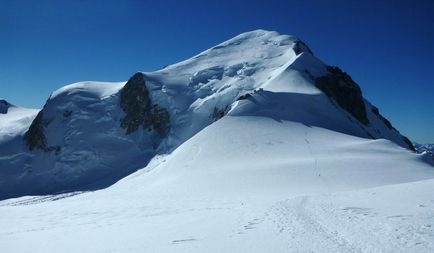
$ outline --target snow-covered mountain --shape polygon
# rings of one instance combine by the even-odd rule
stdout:
[[[117,83],[83,82],[68,85],[52,93],[43,108],[30,125],[23,121],[22,128],[29,128],[24,135],[17,132],[16,137],[0,142],[0,176],[1,198],[32,194],[43,194],[75,190],[87,190],[105,187],[144,166],[156,155],[169,153],[203,129],[224,116],[236,117],[241,116],[267,117],[280,121],[298,122],[310,127],[319,127],[354,136],[372,139],[387,139],[403,147],[413,150],[411,142],[400,134],[379,112],[377,108],[363,98],[361,90],[349,75],[337,68],[322,63],[303,42],[294,37],[261,30],[242,34],[201,53],[188,60],[169,66],[159,71],[137,73],[126,82]],[[8,123],[9,118],[3,118],[2,122]]]
[[[434,144],[422,144],[414,143],[413,145],[417,153],[423,154],[427,161],[429,162],[433,162],[434,164]]]
[[[414,145],[416,152],[420,153],[427,152],[433,154],[434,154],[434,144],[421,144],[415,143]]]
[[[13,198],[0,201],[0,246],[4,252],[208,252],[432,252],[434,248],[434,199],[430,193],[434,191],[434,169],[425,156],[414,152],[411,142],[400,134],[362,94],[360,87],[341,69],[323,64],[302,41],[294,37],[262,30],[242,34],[184,61],[155,72],[139,72],[123,83],[82,82],[66,86],[52,93],[41,111],[8,106],[7,113],[0,115],[0,197],[58,193],[54,195]]]

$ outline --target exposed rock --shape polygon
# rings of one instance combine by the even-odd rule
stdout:
[[[324,76],[315,78],[315,82],[316,86],[320,89],[329,97],[336,101],[338,105],[350,113],[354,117],[359,120],[362,124],[366,125],[370,124],[366,113],[365,106],[361,90],[359,86],[355,83],[349,75],[337,67],[329,66],[327,68],[329,75]]]
[[[375,115],[379,116],[380,115],[379,110],[377,107],[373,106],[372,110],[371,110]]]
[[[245,100],[251,97],[253,97],[254,94],[259,94],[257,93],[263,92],[263,88],[261,88],[253,90],[253,94],[252,92],[250,93],[246,93],[240,96],[236,99],[236,101]]]
[[[245,93],[247,94],[242,95],[235,100],[237,101],[244,100],[249,98],[253,96],[249,93]]]
[[[166,109],[163,108],[158,106],[159,105],[155,105],[151,108],[150,113],[146,119],[145,118],[146,124],[144,124],[144,128],[146,128],[150,126],[152,126],[157,133],[161,136],[164,136],[169,127],[170,123],[170,116]]]
[[[40,111],[30,126],[27,132],[25,133],[24,138],[25,143],[29,149],[30,150],[39,149],[44,150],[47,148],[47,144],[46,137],[44,133],[44,129],[47,123],[44,120],[42,111]]]
[[[374,106],[372,109],[372,112],[381,120],[382,120],[385,125],[391,130],[395,131],[399,133],[399,131],[394,128],[388,119],[381,115],[378,108]],[[416,150],[412,142],[405,136],[401,135],[402,139],[407,145],[410,150],[415,151],[417,151]]]
[[[380,114],[379,109],[377,107],[373,107],[372,110],[373,113],[381,120],[382,120],[385,125],[391,130],[396,130],[392,125],[390,122],[390,121]]]
[[[10,106],[10,104],[5,100],[0,100],[0,112],[1,114],[5,114],[7,113]]]
[[[213,112],[212,117],[214,120],[215,121],[219,120],[219,119],[223,118],[228,110],[229,106],[224,107],[226,108],[220,109],[216,107],[215,106]]]
[[[307,52],[313,55],[313,53],[305,43],[300,40],[298,40],[294,46],[293,49],[296,55],[298,55],[302,53],[303,52]]]
[[[131,77],[126,84],[120,91],[120,105],[122,109],[126,114],[121,120],[121,127],[126,129],[126,135],[135,132],[141,126],[145,129],[154,129],[160,136],[164,136],[170,127],[170,116],[167,110],[156,104],[152,105],[143,75],[142,73],[137,73]]]
[[[381,115],[379,115],[379,117],[383,122],[389,129],[393,130],[394,128],[390,122],[390,121],[386,119],[386,118]]]
[[[403,140],[408,146],[409,149],[415,152],[416,152],[416,150],[412,142],[405,136],[401,135]]]
[[[50,121],[44,118],[43,110],[41,110],[33,121],[28,130],[25,134],[23,139],[27,147],[31,151],[35,149],[39,149],[45,152],[54,152],[57,156],[61,151],[61,146],[57,145],[53,146],[48,146],[46,137],[45,133],[45,129],[48,125]]]
[[[72,111],[70,110],[66,110],[63,112],[63,116],[66,118],[70,117],[72,115]]]

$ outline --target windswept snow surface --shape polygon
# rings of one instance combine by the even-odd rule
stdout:
[[[31,122],[26,121],[11,140],[22,145],[7,153],[4,143],[0,144],[0,196],[22,196],[29,193],[66,191],[61,194],[12,198],[0,201],[0,243],[2,252],[275,252],[434,252],[434,184],[434,169],[423,156],[409,151],[399,132],[386,124],[372,105],[365,99],[365,107],[370,124],[365,126],[316,87],[314,79],[327,74],[327,66],[313,56],[309,49],[294,37],[261,30],[240,35],[184,61],[155,72],[143,72],[151,102],[170,112],[170,129],[157,148],[150,145],[148,129],[141,129],[127,136],[119,123],[124,114],[119,105],[119,92],[125,83],[83,82],[67,86],[53,93],[42,111],[51,121],[45,128],[48,144],[62,146],[59,154],[40,151],[27,151],[20,137]],[[120,179],[117,183],[99,191],[74,191],[79,183],[107,185]]]
[[[434,189],[434,168],[421,161],[420,155],[414,154],[388,141],[363,139],[316,127],[310,127],[300,123],[257,116],[228,116],[209,126],[176,149],[171,155],[155,157],[149,165],[106,189],[93,192],[11,199],[0,202],[0,242],[5,252],[115,252],[432,252],[434,248],[434,196],[430,194]]]

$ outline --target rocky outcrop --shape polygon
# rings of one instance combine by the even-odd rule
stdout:
[[[28,130],[25,134],[23,139],[26,145],[30,151],[37,149],[41,150],[45,152],[54,152],[57,156],[61,151],[61,146],[58,145],[48,146],[46,137],[45,132],[45,128],[48,126],[49,122],[48,120],[44,119],[44,115],[42,109],[33,121]]]
[[[300,40],[298,40],[295,44],[293,48],[294,51],[296,55],[298,55],[302,53],[302,52],[306,52],[312,54],[313,56],[313,52],[310,49],[305,43]]]
[[[366,112],[364,101],[360,87],[355,83],[349,75],[341,70],[340,68],[332,66],[326,66],[329,74],[321,77],[315,78],[315,82],[316,86],[324,92],[327,96],[335,101],[339,106],[347,111],[355,118],[363,124],[368,126],[369,122]]]
[[[412,142],[405,136],[401,135],[403,140],[408,146],[409,149],[415,152],[416,152],[416,150]]]
[[[7,113],[10,106],[10,104],[5,100],[0,100],[0,114],[5,114]]]
[[[380,113],[378,108],[374,106],[373,105],[372,112],[372,113],[378,117],[390,130],[398,132],[401,136],[402,140],[407,144],[408,148],[409,149],[413,151],[417,151],[416,150],[412,142],[405,136],[399,133],[399,131],[392,126],[391,122],[382,115]]]
[[[48,124],[44,119],[42,110],[37,115],[35,119],[34,119],[27,132],[25,133],[24,138],[25,143],[29,149],[30,150],[38,149],[45,150],[47,147],[47,142],[46,137],[44,131],[45,126]]]
[[[161,137],[165,136],[170,127],[170,116],[167,110],[164,108],[152,103],[146,85],[143,73],[137,73],[131,77],[126,84],[120,91],[120,106],[126,115],[121,120],[121,127],[126,129],[126,134],[130,134],[138,130],[139,126],[149,130],[155,130]]]
[[[377,107],[373,107],[372,110],[372,111],[386,126],[391,130],[396,130],[392,125],[390,122],[390,121],[380,114],[379,109]]]
[[[211,117],[212,117],[214,121],[216,121],[224,117],[226,114],[229,108],[229,106],[226,106],[223,108],[214,107],[214,109]]]

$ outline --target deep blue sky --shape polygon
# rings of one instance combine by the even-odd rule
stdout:
[[[151,71],[187,58],[240,33],[260,28],[297,36],[304,40],[319,58],[331,65],[337,65],[350,74],[361,86],[366,98],[379,107],[381,112],[403,133],[418,142],[434,142],[434,1],[358,1],[352,0],[332,1],[328,0],[306,1],[225,1],[147,1],[131,0],[117,1],[27,0],[0,0],[0,96],[18,105],[30,107],[41,107],[52,91],[68,83],[85,80],[118,81],[127,80],[135,71]]]

